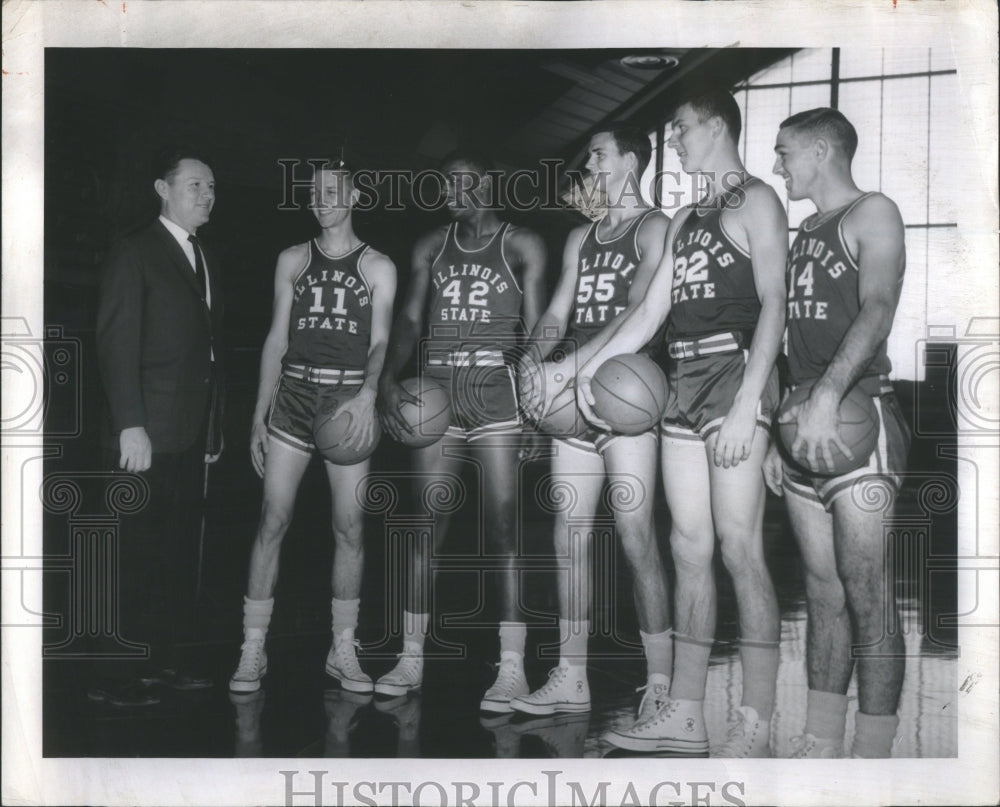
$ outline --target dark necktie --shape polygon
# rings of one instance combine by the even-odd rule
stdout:
[[[194,235],[189,235],[188,240],[193,246],[195,261],[195,271],[203,299],[206,299],[206,291],[207,287],[206,274],[201,252],[199,239]]]

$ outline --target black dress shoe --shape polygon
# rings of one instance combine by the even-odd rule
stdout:
[[[92,687],[87,694],[89,700],[97,702],[104,702],[117,707],[139,707],[155,705],[160,703],[160,697],[152,690],[138,681],[130,681],[122,683],[116,683]]]
[[[171,668],[157,668],[139,676],[139,682],[147,686],[158,685],[167,686],[179,691],[193,691],[207,689],[213,687],[213,680],[206,678],[201,678],[179,672]]]

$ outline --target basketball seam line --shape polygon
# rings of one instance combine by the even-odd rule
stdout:
[[[595,379],[594,382],[603,389],[610,395],[633,409],[643,411],[642,409],[630,401],[627,400],[613,391],[603,383]],[[644,413],[648,416],[649,413]],[[650,393],[652,395],[651,390]]]

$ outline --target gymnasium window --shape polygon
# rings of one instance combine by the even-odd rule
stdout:
[[[895,377],[918,381],[924,378],[921,340],[927,339],[928,327],[952,325],[960,320],[962,284],[954,282],[965,271],[970,278],[977,268],[955,265],[964,251],[957,228],[961,187],[955,176],[976,176],[976,169],[967,163],[976,154],[964,117],[953,56],[950,52],[925,48],[866,49],[803,49],[732,88],[744,118],[739,148],[748,171],[770,183],[786,206],[792,240],[801,221],[815,209],[809,201],[788,202],[783,182],[773,174],[774,141],[780,122],[792,114],[822,105],[840,108],[857,129],[860,143],[853,164],[855,181],[864,190],[880,190],[898,204],[906,229],[907,266],[901,297],[889,343]],[[663,146],[658,152],[660,171],[670,172],[659,195],[659,204],[669,213],[696,199],[697,189],[681,170],[675,153],[664,145],[671,132],[668,122],[651,136]]]

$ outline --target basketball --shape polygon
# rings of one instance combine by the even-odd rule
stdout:
[[[350,397],[346,395],[331,399],[327,408],[316,416],[313,423],[313,437],[315,445],[326,460],[338,465],[353,465],[366,459],[375,451],[381,436],[381,428],[377,416],[374,420],[372,438],[369,442],[356,446],[341,445],[351,424],[352,416],[347,411],[333,418],[334,411]]]
[[[401,381],[401,386],[410,394],[421,399],[423,406],[418,406],[405,401],[399,408],[400,414],[412,429],[413,433],[402,432],[401,441],[406,446],[417,448],[428,446],[439,440],[445,433],[451,424],[452,418],[452,409],[449,394],[444,388],[430,379],[415,377]]]
[[[866,464],[876,446],[879,434],[879,420],[872,398],[855,386],[842,401],[839,408],[840,427],[838,431],[840,438],[855,456],[852,461],[835,446],[831,445],[834,467],[819,475],[835,476],[849,472]],[[807,468],[804,456],[801,460],[790,453],[797,434],[797,424],[794,420],[786,423],[779,423],[779,433],[784,455],[805,471],[815,474],[820,473]],[[803,385],[796,388],[788,395],[779,412],[779,417],[792,407],[805,401],[811,392],[812,385]]]
[[[667,392],[667,380],[662,370],[652,359],[643,354],[622,354],[605,361],[594,375],[591,384],[591,391],[594,398],[594,411],[614,432],[627,435],[638,435],[648,430],[659,422],[666,404]]]
[[[586,431],[588,425],[577,406],[575,385],[570,383],[554,398],[548,410],[538,422],[538,429],[551,436],[563,439],[579,437]]]

